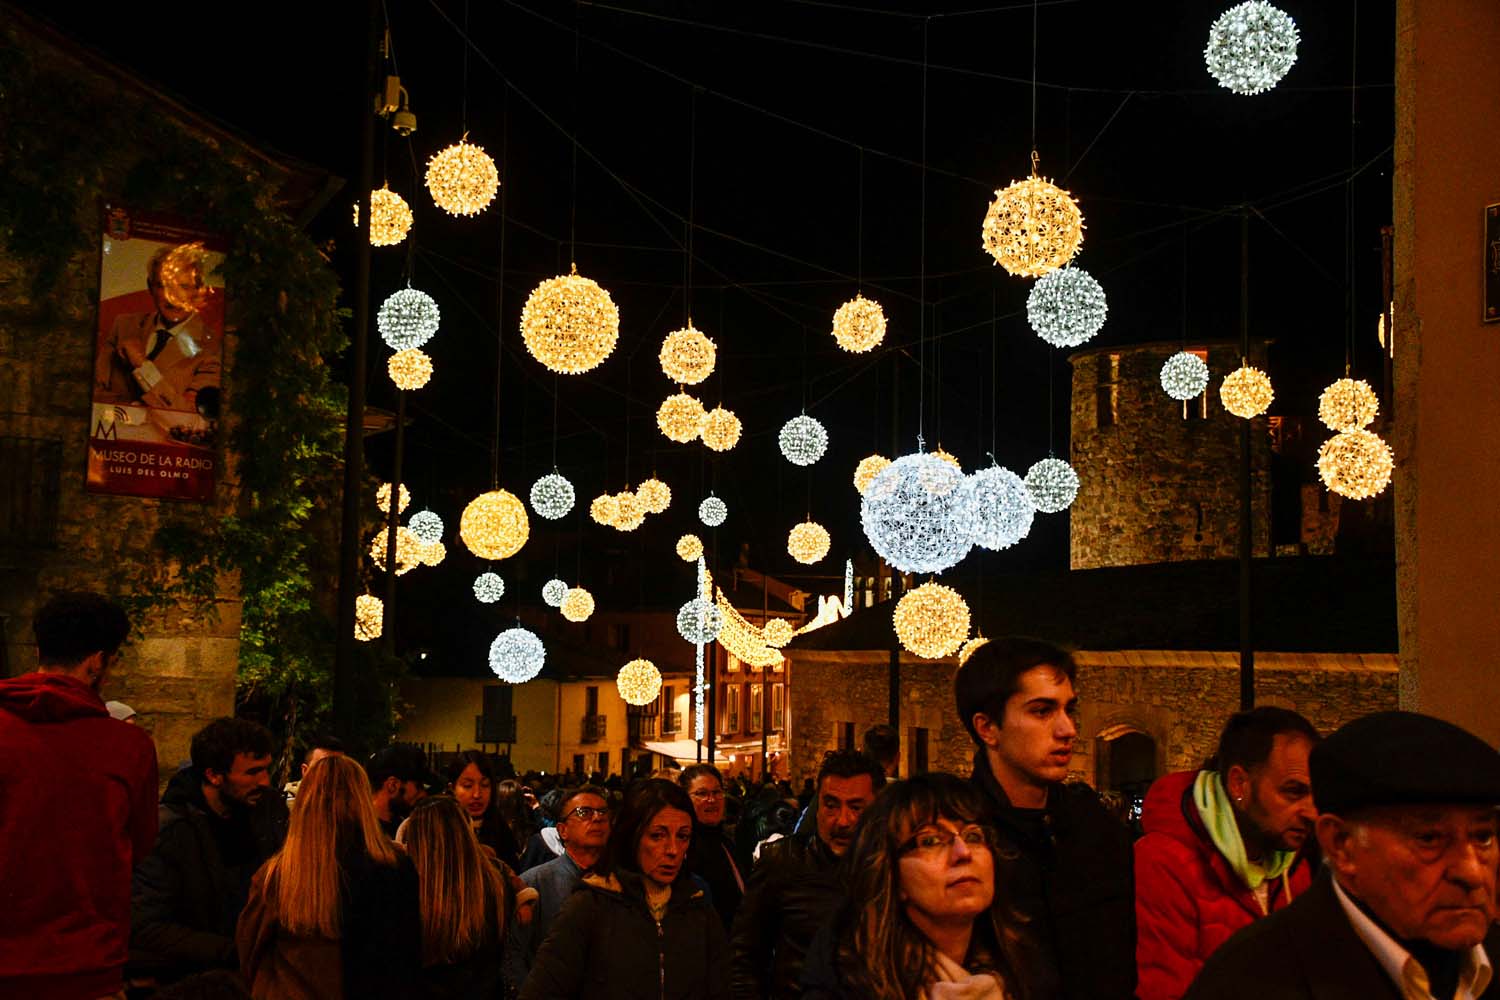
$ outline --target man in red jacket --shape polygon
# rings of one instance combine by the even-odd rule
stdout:
[[[130,629],[128,619],[117,605],[94,593],[60,593],[36,612],[34,623],[38,652],[38,671],[0,682],[0,996],[34,1000],[94,1000],[122,995],[129,930],[131,867],[151,851],[157,828],[157,764],[153,742],[144,730],[112,718],[97,693]]]
[[[1313,866],[1303,854],[1316,820],[1308,761],[1319,734],[1304,717],[1288,709],[1264,707],[1232,715],[1224,728],[1215,758],[1204,770],[1167,775],[1153,783],[1142,808],[1143,835],[1135,846],[1138,1000],[1176,1000],[1183,996],[1209,956],[1235,932],[1287,904],[1310,885]]]

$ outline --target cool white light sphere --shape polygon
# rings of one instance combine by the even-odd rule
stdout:
[[[423,510],[413,515],[410,519],[407,526],[420,541],[427,544],[441,541],[444,528],[443,522],[439,515],[429,510]]]
[[[1049,272],[1038,279],[1028,297],[1027,306],[1028,321],[1036,333],[1052,346],[1069,348],[1079,346],[1097,334],[1105,322],[1107,307],[1104,291],[1097,281],[1084,270],[1073,267],[1065,267]]]
[[[965,497],[963,473],[932,454],[918,453],[902,457],[876,475],[864,492],[861,508],[862,527],[877,554],[902,572],[939,573],[962,561],[973,545],[971,516]]]
[[[1056,513],[1068,508],[1076,497],[1079,486],[1079,479],[1073,468],[1065,461],[1054,458],[1047,458],[1036,463],[1029,469],[1024,482],[1039,512]]]
[[[513,684],[519,684],[531,680],[541,671],[545,661],[545,650],[542,642],[533,632],[521,627],[515,627],[500,633],[492,643],[489,652],[489,663],[492,670],[500,679]]]
[[[568,586],[562,579],[554,578],[545,583],[542,589],[542,596],[544,601],[548,606],[556,608],[560,606],[568,591]]]
[[[571,482],[555,471],[538,479],[531,488],[530,497],[532,508],[539,516],[551,520],[558,520],[570,512],[575,502],[575,493]]]
[[[782,455],[794,465],[809,466],[818,461],[826,451],[828,444],[828,433],[820,421],[803,414],[788,421],[781,429],[778,440]]]
[[[1199,355],[1182,350],[1168,358],[1160,371],[1160,382],[1163,389],[1171,398],[1184,401],[1196,398],[1206,389],[1210,378],[1208,365]]]
[[[716,527],[722,524],[726,518],[728,512],[727,505],[718,497],[711,495],[701,502],[699,509],[699,517],[704,524],[711,527]]]
[[[724,617],[722,612],[713,602],[701,597],[690,600],[681,607],[677,615],[677,629],[684,640],[696,644],[707,644],[716,640],[724,625]]]
[[[477,576],[473,584],[473,591],[477,599],[482,603],[490,604],[498,601],[503,597],[504,591],[503,581],[499,575],[493,572],[486,572]]]
[[[383,340],[394,350],[398,351],[420,347],[432,338],[438,330],[440,314],[437,303],[428,294],[407,287],[394,293],[381,304],[377,314],[377,328]]]
[[[975,544],[991,550],[999,551],[1014,545],[1027,535],[1032,525],[1036,507],[1024,481],[1011,470],[995,465],[967,477],[965,482],[966,500],[973,523]]]
[[[1299,33],[1295,23],[1289,15],[1263,0],[1250,0],[1228,10],[1213,22],[1205,52],[1206,68],[1221,85],[1237,94],[1252,95],[1271,89],[1284,77],[1296,60]]]

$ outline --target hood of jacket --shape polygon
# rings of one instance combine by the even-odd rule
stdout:
[[[162,806],[180,814],[193,809],[207,813],[208,807],[202,791],[202,782],[197,773],[196,769],[191,766],[182,766],[170,779],[160,801]]]
[[[109,713],[96,691],[84,681],[64,674],[36,672],[0,681],[0,708],[32,723],[58,723],[86,717],[109,717]]]
[[[1216,852],[1196,808],[1188,808],[1185,804],[1198,772],[1194,771],[1181,771],[1168,774],[1156,779],[1150,786],[1142,806],[1141,822],[1143,833],[1155,833],[1167,836],[1190,847],[1201,850],[1205,848]]]

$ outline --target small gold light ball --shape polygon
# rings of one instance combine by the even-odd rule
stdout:
[[[795,526],[788,534],[787,551],[798,563],[809,564],[816,563],[827,555],[831,544],[830,535],[824,527],[809,520]]]
[[[1067,192],[1035,174],[996,192],[982,225],[982,243],[986,251],[1012,276],[1039,277],[1065,265],[1077,254],[1083,240],[1083,218],[1077,203]]]
[[[504,489],[482,494],[468,504],[461,515],[459,530],[460,537],[470,551],[481,558],[494,561],[505,559],[519,552],[529,538],[529,520],[525,507],[519,499]]]
[[[370,594],[364,594],[356,597],[354,637],[359,641],[371,641],[380,637],[383,631],[383,599]]]
[[[390,510],[391,485],[387,483],[377,489],[376,498],[377,506],[382,513],[388,514]],[[400,503],[398,512],[403,513],[410,503],[411,495],[406,485],[402,483],[399,493]]]
[[[604,361],[616,346],[619,330],[619,313],[609,293],[595,282],[579,275],[574,264],[570,274],[545,280],[532,291],[523,309],[521,324],[523,339],[528,351],[549,370],[562,374],[578,374],[592,370]]]
[[[674,331],[667,335],[660,350],[659,357],[663,372],[672,380],[681,384],[696,385],[707,379],[714,371],[716,360],[716,346],[713,341],[690,324],[684,328]]]
[[[612,495],[604,494],[595,498],[590,504],[590,517],[597,523],[603,526],[612,526],[618,517],[618,500]]]
[[[446,555],[446,546],[440,541],[421,543],[417,556],[420,563],[427,566],[437,566],[443,561]]]
[[[781,648],[795,636],[795,630],[790,622],[782,618],[774,618],[764,624],[763,631],[766,644],[776,648]]]
[[[961,463],[955,456],[939,447],[930,454],[951,466],[955,469],[962,471]]]
[[[664,482],[653,476],[639,484],[636,490],[636,496],[648,514],[659,514],[665,512],[670,506],[672,495],[670,487]]]
[[[565,619],[571,622],[578,623],[586,621],[593,613],[595,609],[595,601],[590,592],[581,587],[574,587],[569,589],[562,602],[559,609]]]
[[[1269,377],[1259,369],[1246,365],[1229,374],[1221,385],[1221,400],[1224,407],[1231,414],[1245,419],[1249,419],[1266,413],[1275,397]]]
[[[976,636],[964,642],[958,653],[958,662],[960,666],[967,662],[974,652],[991,640],[982,636]]]
[[[386,184],[371,193],[372,211],[370,225],[370,241],[372,246],[390,246],[400,244],[408,233],[413,221],[412,211],[404,199],[398,194],[390,190]],[[354,225],[358,228],[360,221],[360,207],[356,203],[353,208]]]
[[[675,549],[677,556],[687,562],[694,562],[703,555],[704,548],[701,540],[696,534],[684,534],[678,541]]]
[[[708,412],[703,422],[701,434],[704,444],[714,451],[725,452],[735,447],[741,436],[742,426],[738,417],[731,411],[719,406]]]
[[[657,424],[662,433],[671,440],[681,443],[691,442],[700,436],[707,414],[701,402],[694,397],[684,393],[677,393],[665,399],[657,411]]]
[[[886,329],[886,317],[879,303],[857,294],[855,298],[845,303],[835,312],[833,322],[833,334],[839,347],[847,351],[858,353],[869,351],[882,342]]]
[[[873,454],[861,460],[856,468],[853,479],[854,484],[858,492],[863,495],[870,484],[879,473],[891,464],[891,460],[877,454]]]
[[[429,159],[425,177],[425,183],[436,205],[451,216],[473,216],[485,209],[493,199],[499,187],[498,171],[493,160],[480,146],[461,141],[436,153]]]
[[[931,659],[946,657],[958,650],[970,632],[970,613],[967,604],[956,590],[930,581],[914,589],[901,598],[893,614],[896,633],[904,648],[918,656]]]
[[[612,525],[617,529],[626,532],[633,531],[643,523],[647,511],[635,493],[624,491],[614,495],[616,515]]]
[[[403,575],[421,564],[421,553],[423,542],[405,526],[399,526],[396,535],[395,566],[396,575]],[[383,572],[386,564],[388,530],[382,526],[372,538],[369,553],[375,567]]]
[[[418,348],[409,348],[395,353],[388,359],[388,372],[394,384],[402,390],[415,390],[421,388],[427,384],[434,370],[430,357]]]
[[[662,677],[657,667],[648,659],[635,659],[622,666],[617,675],[617,689],[622,699],[628,704],[634,706],[644,706],[652,703],[658,697],[662,683]]]
[[[1378,414],[1379,408],[1378,396],[1366,381],[1344,378],[1329,385],[1320,396],[1318,413],[1320,421],[1334,431],[1352,430],[1366,427],[1372,423]]]
[[[1357,428],[1340,432],[1320,446],[1317,462],[1320,477],[1329,490],[1349,499],[1362,500],[1378,495],[1389,485],[1393,469],[1393,455],[1389,446],[1376,434],[1367,430]]]

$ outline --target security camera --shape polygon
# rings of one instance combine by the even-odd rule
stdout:
[[[408,109],[403,108],[392,115],[391,124],[394,131],[403,136],[408,136],[417,130],[417,117]]]

